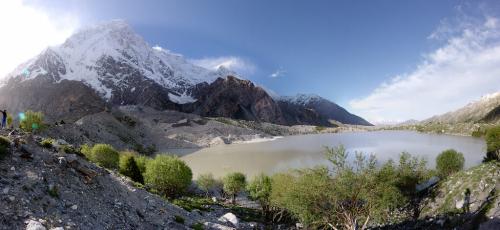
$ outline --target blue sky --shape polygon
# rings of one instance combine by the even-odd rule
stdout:
[[[500,5],[494,1],[452,1],[448,0],[394,1],[283,1],[256,0],[250,1],[218,0],[206,1],[179,0],[175,1],[124,1],[116,0],[62,1],[28,1],[24,3],[47,12],[53,19],[63,15],[75,17],[80,27],[112,19],[124,19],[152,45],[158,45],[199,62],[233,60],[234,68],[250,79],[281,95],[292,95],[296,93],[315,93],[331,100],[375,122],[396,121],[415,118],[419,119],[464,105],[468,101],[499,90],[497,86],[479,87],[466,95],[444,95],[441,103],[446,102],[446,106],[435,105],[433,110],[423,113],[421,109],[414,109],[414,114],[389,111],[408,108],[395,108],[390,101],[390,96],[397,97],[402,90],[388,91],[386,96],[378,95],[417,74],[421,66],[437,61],[431,58],[433,54],[450,45],[450,40],[463,37],[465,30],[483,26],[487,29],[497,30],[496,23],[492,29],[484,26],[489,19],[493,24]],[[482,41],[485,48],[500,40],[496,35]],[[492,76],[486,79],[484,83],[495,83]],[[428,100],[436,97],[436,93],[427,95]],[[414,87],[409,92],[423,92]],[[422,106],[429,101],[421,101],[416,106]],[[460,88],[444,88],[451,92]],[[411,104],[416,102],[406,101],[398,104]],[[435,78],[445,78],[441,75]]]

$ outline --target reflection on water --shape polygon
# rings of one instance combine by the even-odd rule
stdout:
[[[224,145],[201,149],[182,157],[192,169],[195,177],[201,173],[211,172],[216,176],[222,176],[229,172],[240,171],[251,177],[261,172],[270,174],[291,169],[311,167],[327,164],[324,154],[324,146],[332,146],[343,144],[353,157],[355,151],[376,155],[379,162],[384,162],[390,159],[396,160],[402,151],[421,156],[428,160],[428,167],[434,167],[436,156],[445,149],[453,148],[463,153],[466,161],[466,168],[481,163],[486,148],[485,143],[482,139],[470,137],[430,134],[426,134],[408,131],[378,131],[376,132],[362,132],[292,136],[283,138],[268,142],[242,144]]]

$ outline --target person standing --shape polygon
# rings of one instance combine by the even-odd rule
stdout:
[[[5,110],[1,111],[2,113],[2,122],[1,127],[2,129],[6,128],[7,115],[7,111]]]

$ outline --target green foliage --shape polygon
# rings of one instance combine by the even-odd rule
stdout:
[[[78,153],[76,149],[72,146],[67,144],[62,145],[60,146],[61,150],[65,153],[71,154],[72,153]]]
[[[183,224],[185,223],[185,219],[183,217],[176,215],[174,217],[174,221],[178,223]]]
[[[119,172],[124,175],[130,178],[134,181],[142,184],[144,183],[144,179],[137,164],[135,160],[135,156],[133,154],[127,153],[123,153],[120,155],[119,164]]]
[[[197,185],[204,191],[205,191],[207,198],[209,194],[209,191],[215,187],[217,183],[213,176],[213,174],[209,173],[207,174],[203,174],[199,175],[196,181]]]
[[[500,159],[500,126],[496,126],[487,130],[486,133],[485,137],[487,146],[487,153],[486,160],[495,160],[499,161]]]
[[[99,165],[100,166],[110,169],[114,169],[118,168],[119,160],[119,154],[111,145],[105,144],[96,144],[91,149],[88,145],[83,145],[81,148],[81,152],[91,161]]]
[[[185,210],[190,212],[196,209],[196,210],[207,211],[211,211],[207,207],[207,205],[210,205],[214,203],[211,199],[207,198],[193,197],[183,197],[172,200],[172,203],[184,209]]]
[[[450,175],[463,169],[465,160],[463,154],[452,149],[448,149],[439,154],[436,159],[436,169],[439,176],[444,179]]]
[[[191,227],[192,229],[197,230],[202,230],[204,229],[204,225],[203,224],[198,222],[198,223],[193,224]]]
[[[0,160],[4,158],[9,153],[8,149],[9,150],[11,143],[10,139],[6,137],[2,136],[0,136]]]
[[[158,154],[154,159],[147,162],[146,167],[146,171],[144,175],[145,183],[168,197],[174,197],[184,193],[187,188],[191,183],[192,177],[192,172],[185,162],[176,157],[163,154]]]
[[[247,191],[249,192],[250,198],[257,201],[261,204],[262,210],[264,215],[267,215],[270,205],[270,199],[272,188],[272,178],[264,174],[261,174],[257,176],[247,185]]]
[[[13,116],[9,113],[7,113],[7,127],[13,127]]]
[[[55,198],[59,198],[59,194],[58,190],[56,186],[51,186],[53,187],[49,187],[47,191],[50,196]]]
[[[40,145],[45,148],[50,148],[52,147],[55,140],[51,138],[46,138],[44,139],[40,142]]]
[[[226,194],[230,195],[231,197],[231,201],[234,205],[235,201],[236,195],[245,188],[246,184],[246,179],[245,175],[239,172],[233,172],[235,173],[230,173],[226,175],[223,179],[223,188]]]
[[[343,146],[331,148],[326,148],[326,155],[332,167],[322,167],[277,174],[272,177],[272,187],[270,197],[270,204],[276,208],[288,211],[308,228],[345,228],[350,229],[359,228],[366,223],[377,223],[398,221],[397,217],[393,216],[394,211],[401,210],[415,194],[415,185],[424,180],[428,173],[425,168],[425,161],[405,153],[400,156],[399,164],[395,165],[392,160],[378,168],[374,156],[366,156],[360,153],[355,153],[354,162],[348,162],[349,154]]]
[[[20,128],[25,131],[27,132],[31,132],[42,129],[44,126],[43,120],[44,118],[42,112],[34,112],[30,110],[29,110],[24,113],[20,120]]]
[[[135,160],[141,174],[144,174],[146,170],[146,165],[149,160],[151,160],[152,159],[148,157],[143,155],[136,154],[135,156]]]

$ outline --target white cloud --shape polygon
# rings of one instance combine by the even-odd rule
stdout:
[[[388,82],[383,83],[370,94],[363,98],[352,100],[350,106],[354,112],[375,123],[394,121],[402,121],[410,119],[424,119],[434,115],[443,113],[460,108],[466,104],[477,99],[486,94],[500,91],[500,29],[496,18],[487,16],[484,20],[463,22],[457,27],[461,28],[460,33],[449,33],[449,31],[456,31],[456,28],[450,28],[451,24],[443,24],[429,37],[442,39],[447,35],[445,43],[438,49],[424,56],[424,60],[420,64],[412,73],[396,76]]]
[[[271,74],[270,73],[270,77],[275,78],[283,76],[286,74],[286,71],[282,68],[281,67],[275,71]]]
[[[55,45],[64,41],[77,27],[77,21],[74,17],[66,15],[57,15],[57,17],[52,17],[42,10],[26,4],[20,0],[0,1],[0,29],[1,33],[0,38],[0,78],[2,78],[12,71],[21,63],[31,58],[39,53],[45,48],[51,45]]]
[[[189,61],[196,65],[201,66],[205,68],[215,70],[222,66],[235,72],[242,75],[247,76],[251,75],[256,71],[256,66],[251,62],[243,58],[234,56],[224,56],[222,57],[210,57],[199,59],[192,59]]]

